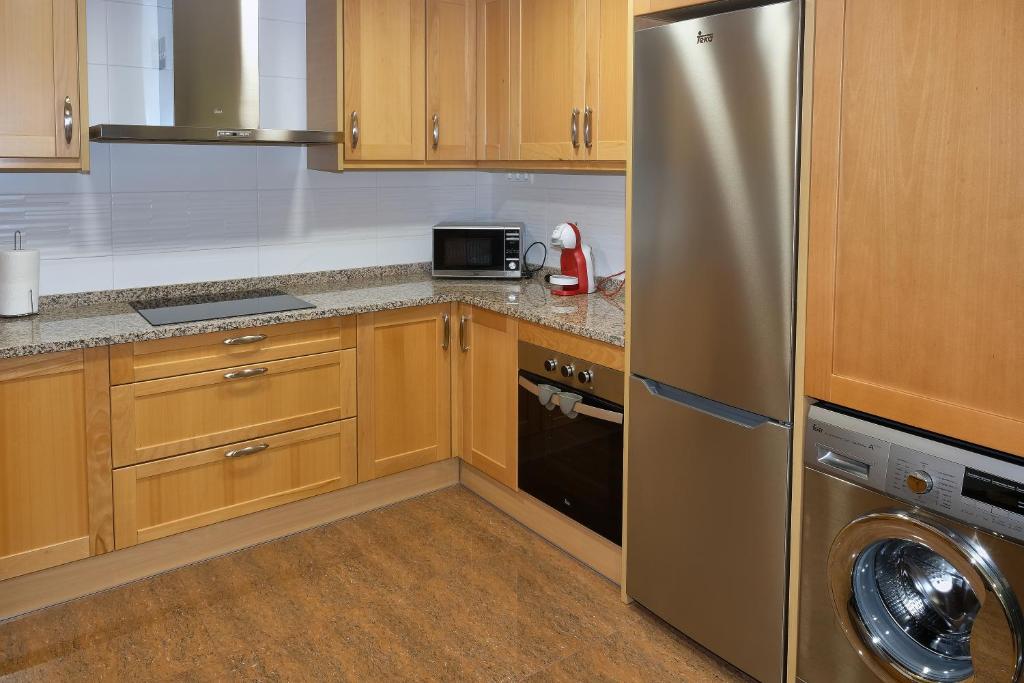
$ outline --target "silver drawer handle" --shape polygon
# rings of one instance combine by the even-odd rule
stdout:
[[[247,335],[223,340],[223,345],[242,345],[256,343],[266,339],[268,335],[260,334],[256,334],[254,335]]]
[[[438,113],[434,113],[432,120],[432,147],[435,151],[438,149],[440,137],[440,118]]]
[[[228,458],[233,458],[242,457],[255,454],[263,451],[269,448],[269,444],[265,443],[262,443],[246,447],[227,451],[224,455]]]
[[[359,144],[360,134],[359,115],[357,111],[352,111],[350,116],[351,130],[351,146],[354,151]]]
[[[593,146],[592,131],[593,110],[590,106],[586,106],[584,110],[584,114],[583,135],[585,147],[590,150]]]
[[[266,373],[268,369],[264,367],[258,368],[251,368],[225,373],[224,378],[228,380],[242,379],[262,375]]]
[[[71,97],[67,96],[64,102],[63,116],[64,130],[64,136],[67,144],[71,143],[73,135],[73,107]]]
[[[571,114],[570,136],[572,147],[577,149],[579,146],[579,116],[580,112],[578,108],[573,108]]]

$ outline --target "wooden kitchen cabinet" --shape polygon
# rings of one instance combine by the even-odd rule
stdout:
[[[627,41],[629,26],[628,6],[625,0],[515,0],[513,7],[512,34],[513,56],[518,55],[518,64],[513,70],[512,96],[513,106],[513,143],[521,160],[558,161],[626,160],[626,95]]]
[[[432,161],[463,161],[476,159],[476,0],[426,0],[426,124],[427,128],[426,159]]]
[[[1019,167],[1024,151],[1020,123],[1024,118],[1024,70],[997,66],[1024,63],[1024,14],[1017,0],[978,2],[932,2],[928,0],[818,0],[817,9],[812,122],[806,391],[809,395],[911,425],[1024,456],[1024,344],[1024,229],[1024,190]]]
[[[0,170],[88,170],[88,136],[85,130],[88,118],[86,113],[85,4],[82,0],[0,0]]]
[[[483,161],[513,160],[518,158],[518,149],[514,147],[512,136],[512,102],[511,89],[513,78],[513,67],[518,68],[518,61],[514,59],[511,41],[511,35],[519,30],[513,28],[513,20],[518,27],[518,14],[513,13],[514,0],[477,0],[477,80],[476,84],[477,100],[477,159]]]
[[[359,481],[366,481],[451,457],[451,399],[452,307],[446,303],[358,315],[358,343]]]
[[[116,470],[114,474],[114,501],[116,525],[116,545],[119,549],[356,484],[356,426],[354,418],[206,450]]]
[[[515,319],[460,303],[457,323],[458,385],[455,403],[461,430],[460,457],[486,474],[514,490],[517,486],[518,442],[517,438],[518,364],[518,324]]]
[[[348,127],[346,131],[346,160],[381,161],[393,160],[408,161],[425,160],[426,124],[424,114],[425,90],[425,0],[344,0],[344,100]]]
[[[338,351],[239,366],[118,386],[111,389],[111,405],[113,420],[113,462],[119,467],[228,444],[347,418],[356,415],[356,350]]]
[[[0,360],[0,544],[0,580],[113,550],[114,544],[112,515],[108,364],[106,347]]]

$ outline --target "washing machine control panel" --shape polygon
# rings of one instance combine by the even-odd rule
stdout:
[[[893,497],[974,526],[1024,541],[1024,467],[1009,463],[1009,458],[998,459],[949,444],[937,442],[848,416],[836,416],[829,411],[814,407],[809,415],[805,459],[806,464],[857,484],[880,490]]]

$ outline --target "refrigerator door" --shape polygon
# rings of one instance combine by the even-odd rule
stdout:
[[[791,1],[659,26],[636,32],[632,247],[632,372],[784,422],[791,421],[799,107],[800,3]]]
[[[783,680],[788,530],[790,429],[745,412],[724,410],[721,417],[708,414],[717,408],[708,401],[664,387],[651,387],[634,376],[630,388],[626,588],[629,595],[703,646],[763,682]]]

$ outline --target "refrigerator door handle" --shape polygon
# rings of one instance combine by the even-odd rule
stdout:
[[[673,402],[742,427],[751,430],[773,422],[770,418],[741,409],[726,405],[647,378],[637,376],[651,394],[656,397]]]

